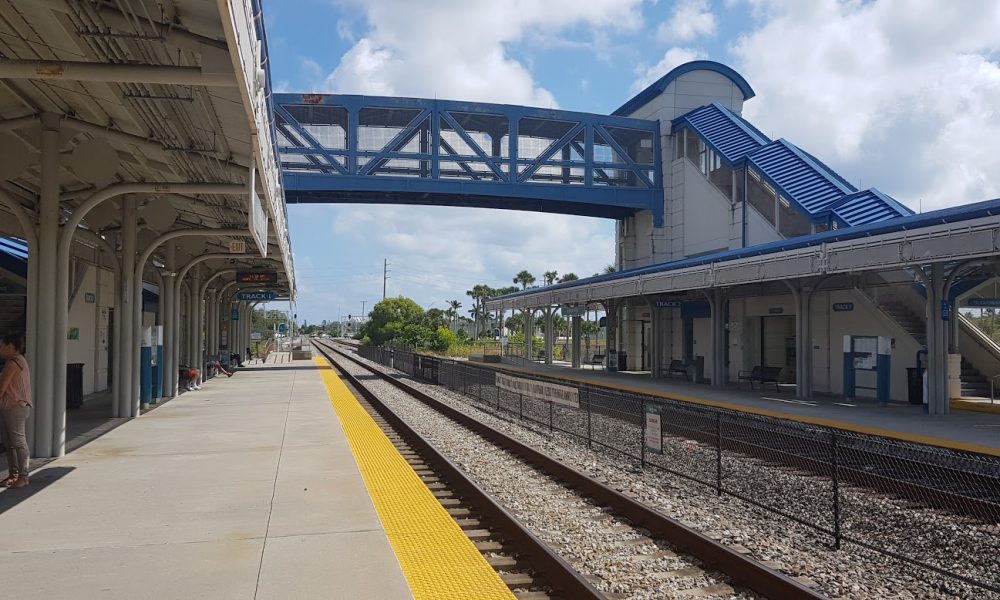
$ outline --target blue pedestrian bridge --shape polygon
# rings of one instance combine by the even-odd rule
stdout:
[[[658,121],[519,106],[410,98],[315,94],[275,94],[273,103],[277,141],[287,203],[349,203],[439,205],[536,211],[620,219],[642,210],[652,211],[656,226],[663,225],[663,189]]]

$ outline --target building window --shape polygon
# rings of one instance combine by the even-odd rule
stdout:
[[[747,182],[747,202],[756,209],[758,213],[768,221],[772,225],[776,224],[775,216],[776,194],[774,190],[771,186],[761,179],[760,175],[753,169],[748,169],[749,176]]]
[[[809,234],[812,229],[812,224],[789,200],[779,195],[778,200],[779,209],[778,226],[779,233],[786,238],[796,237]]]

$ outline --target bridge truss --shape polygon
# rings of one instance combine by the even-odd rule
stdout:
[[[409,98],[311,94],[276,94],[274,104],[277,138],[287,202],[429,204],[539,211],[621,219],[641,210],[650,210],[657,225],[663,224],[663,195],[658,121],[518,106]]]

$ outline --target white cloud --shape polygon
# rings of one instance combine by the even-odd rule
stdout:
[[[370,29],[343,57],[337,68],[316,86],[319,91],[351,93],[428,97],[535,105],[549,107],[557,106],[556,99],[550,91],[536,84],[528,68],[509,54],[508,48],[529,35],[551,37],[564,30],[580,27],[593,29],[634,30],[641,25],[640,0],[592,0],[583,4],[572,0],[552,0],[543,3],[530,0],[470,4],[462,0],[444,0],[432,3],[413,2],[406,0],[370,0],[363,2],[351,1],[345,3],[365,12]]]
[[[513,211],[445,207],[381,206],[345,205],[337,207],[333,228],[334,237],[346,243],[350,240],[363,247],[370,256],[387,257],[392,265],[392,275],[389,281],[389,295],[403,294],[423,304],[447,297],[458,297],[478,282],[498,287],[512,285],[511,277],[526,268],[540,280],[543,272],[554,269],[560,273],[573,272],[582,277],[601,271],[614,255],[614,229],[612,221],[574,216]],[[363,277],[358,284],[371,284]],[[376,275],[381,284],[381,270]]]
[[[715,15],[710,10],[708,0],[681,0],[676,2],[670,18],[659,25],[657,32],[657,38],[667,43],[690,42],[700,37],[710,37],[716,33],[716,22]]]
[[[630,90],[633,94],[641,91],[677,66],[695,60],[703,59],[708,56],[702,51],[694,48],[671,47],[664,55],[659,62],[652,66],[640,65],[634,70],[639,77],[632,85]]]
[[[746,106],[745,115],[767,132],[791,140],[825,161],[854,183],[877,187],[916,208],[922,198],[924,211],[1000,196],[1000,155],[995,150],[1000,133],[1000,67],[995,58],[1000,46],[1000,3],[977,4],[974,11],[966,2],[858,2],[775,0],[753,0],[754,12],[761,24],[739,40],[733,48],[738,68],[759,94]]]

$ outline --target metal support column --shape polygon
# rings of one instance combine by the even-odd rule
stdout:
[[[707,295],[709,299],[711,310],[711,330],[712,376],[711,387],[724,387],[726,379],[725,350],[725,335],[726,321],[725,310],[727,301],[725,291],[720,289],[712,289]]]
[[[652,340],[649,340],[650,352],[650,375],[653,380],[661,377],[660,336],[659,332],[661,319],[658,310],[654,301],[647,296],[642,296],[650,310],[651,328],[650,327]]]
[[[60,211],[59,200],[59,116],[45,112],[41,119],[41,160],[40,193],[38,208],[38,242],[36,260],[38,264],[38,284],[35,297],[29,299],[29,303],[34,303],[37,309],[34,316],[38,324],[35,364],[30,366],[37,371],[34,399],[35,427],[33,445],[33,456],[44,457],[61,456],[62,450],[54,445],[55,437],[54,424],[64,418],[64,406],[59,412],[55,402],[57,393],[56,354],[55,347],[62,346],[61,352],[65,357],[66,329],[59,331],[56,319],[56,296],[52,293],[57,284],[57,248]],[[61,378],[65,382],[65,372]]]
[[[572,316],[572,323],[571,331],[572,343],[572,366],[575,370],[581,368],[582,364],[582,358],[581,354],[582,342],[581,338],[582,330],[582,318],[579,316]]]
[[[522,313],[524,318],[523,328],[524,338],[523,358],[530,362],[532,358],[531,354],[534,329],[534,310],[523,309]]]
[[[121,335],[119,339],[121,347],[121,361],[117,379],[121,392],[114,417],[130,417],[132,401],[138,402],[138,397],[132,393],[138,391],[138,386],[133,387],[132,374],[134,369],[133,354],[138,352],[139,348],[135,341],[134,322],[132,317],[134,302],[133,288],[137,285],[141,287],[141,281],[136,283],[134,275],[136,254],[137,215],[135,198],[131,196],[123,196],[121,201],[123,213],[122,232],[122,272],[121,303]]]
[[[926,302],[927,372],[928,413],[932,415],[949,413],[949,408],[947,368],[947,329],[944,324],[942,311],[944,298],[943,293],[944,284],[943,265],[935,264],[928,269],[915,268],[915,272],[924,283],[926,291]]]
[[[553,353],[555,336],[554,325],[554,308],[550,306],[545,308],[545,338],[544,342],[545,358],[544,364],[551,365],[553,361]]]
[[[176,367],[172,361],[172,349],[174,345],[174,321],[176,317],[176,309],[174,305],[177,301],[175,294],[176,244],[172,241],[166,245],[164,260],[164,271],[162,277],[163,284],[160,289],[163,314],[163,338],[161,342],[164,348],[164,363],[160,370],[162,386],[162,397],[167,398],[172,398],[176,396]]]

